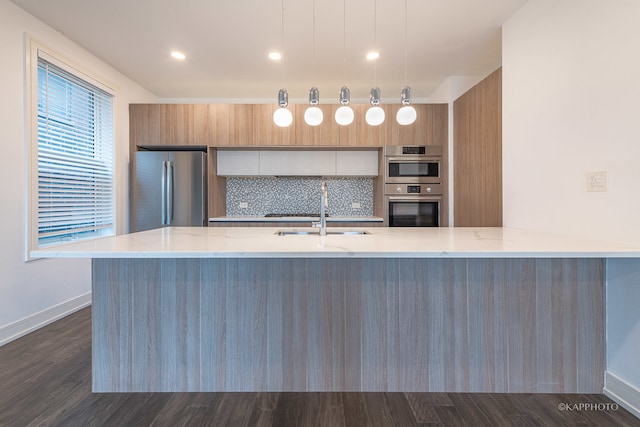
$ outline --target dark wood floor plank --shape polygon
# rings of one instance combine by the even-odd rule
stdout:
[[[400,427],[417,426],[417,423],[414,417],[409,403],[403,393],[364,393],[363,397],[366,416],[367,421],[367,425],[374,427],[383,427],[396,426]]]
[[[344,410],[341,393],[281,393],[273,416],[273,426],[294,426],[303,427],[326,426],[345,426],[345,419]]]
[[[605,395],[520,394],[430,393],[125,393],[91,394],[91,311],[89,307],[0,348],[0,426],[80,426],[84,427],[119,426],[172,426],[279,426],[329,426],[333,427],[390,426],[546,426],[619,426],[639,427],[640,420],[622,408],[615,410],[602,410],[560,411],[559,403],[584,404],[613,404]]]
[[[364,393],[350,392],[342,393],[344,413],[346,426],[353,427],[362,427],[367,426],[367,415],[364,400]]]
[[[436,412],[434,407],[441,406],[453,406],[453,403],[447,393],[404,393],[412,410],[416,422],[420,424],[439,424],[441,421]]]
[[[255,404],[250,418],[248,424],[250,426],[263,427],[273,426],[273,419],[275,410],[279,401],[280,393],[256,393]]]

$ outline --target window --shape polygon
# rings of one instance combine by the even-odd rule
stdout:
[[[92,238],[114,233],[114,169],[113,94],[84,79],[82,74],[41,50],[37,50],[37,119],[35,144],[37,155],[31,157],[37,162],[36,168],[32,163],[31,189],[32,193],[31,213],[32,217],[32,249],[60,242]],[[36,91],[32,88],[32,103]],[[37,168],[37,176],[32,172]]]

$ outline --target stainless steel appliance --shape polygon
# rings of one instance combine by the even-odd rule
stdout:
[[[385,183],[441,183],[442,179],[441,174],[442,146],[389,146],[384,149],[385,163]]]
[[[385,185],[384,212],[386,225],[392,227],[439,227],[441,222],[441,209],[443,201],[443,187],[441,173],[442,146],[392,146],[385,148]]]
[[[207,226],[208,222],[207,213],[207,160],[206,153],[201,151],[140,151],[135,153],[135,162],[133,166],[135,173],[132,179],[132,190],[130,219],[132,232],[168,226]]]

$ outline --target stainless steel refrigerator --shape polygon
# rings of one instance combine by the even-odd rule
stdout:
[[[208,226],[207,207],[207,158],[206,153],[199,151],[140,151],[135,153],[133,168],[130,222],[130,231],[133,232],[169,226]]]

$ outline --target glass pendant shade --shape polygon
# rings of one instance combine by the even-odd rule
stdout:
[[[367,124],[373,126],[377,126],[383,123],[385,119],[385,112],[381,107],[377,106],[371,106],[367,111],[365,117]]]
[[[292,113],[286,108],[288,104],[288,94],[286,89],[280,89],[278,93],[278,100],[279,108],[274,112],[273,116],[273,120],[276,125],[280,127],[287,127],[291,125],[293,120]]]
[[[343,86],[340,91],[340,98],[339,98],[341,106],[336,110],[335,117],[336,122],[340,125],[348,125],[352,123],[354,119],[354,113],[352,109],[348,105],[350,101],[350,92],[349,87]]]
[[[373,87],[370,93],[370,101],[371,107],[367,111],[365,117],[366,123],[372,126],[377,126],[383,123],[385,119],[385,113],[383,109],[379,106],[380,100],[380,89],[376,87]]]
[[[283,107],[284,108],[279,108],[274,112],[273,117],[274,122],[277,126],[282,127],[286,127],[291,126],[293,119],[292,113],[288,109]]]
[[[317,126],[321,124],[323,120],[323,114],[322,110],[318,107],[311,106],[306,109],[304,115],[304,119],[307,124],[311,126]]]
[[[403,105],[398,111],[396,115],[396,119],[399,125],[409,125],[415,122],[417,115],[415,108],[410,105],[410,101],[411,95],[409,86],[404,86],[401,91],[401,104]]]
[[[341,106],[336,110],[335,117],[336,122],[340,125],[348,125],[352,123],[354,119],[354,113],[350,106]]]
[[[398,124],[403,125],[409,125],[415,122],[417,115],[415,108],[409,105],[407,105],[400,108],[397,113],[396,118]]]
[[[307,124],[311,126],[317,126],[321,124],[323,120],[323,113],[321,109],[317,106],[319,102],[319,92],[316,87],[312,87],[309,92],[309,102],[310,106],[306,110],[304,114],[304,119]]]

